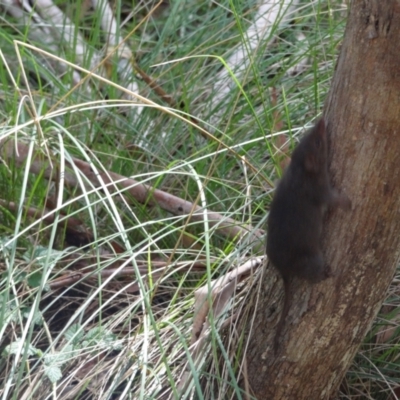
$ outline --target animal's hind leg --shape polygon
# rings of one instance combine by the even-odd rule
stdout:
[[[322,281],[326,279],[331,276],[331,272],[330,267],[325,264],[321,251],[316,254],[311,256],[306,256],[296,262],[297,266],[296,271],[296,275],[301,278],[309,281],[315,283]]]

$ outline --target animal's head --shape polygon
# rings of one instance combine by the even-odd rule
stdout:
[[[292,154],[292,161],[302,165],[305,171],[316,174],[324,168],[326,167],[328,154],[327,147],[327,142],[326,127],[324,119],[321,118],[304,138],[303,137],[299,144]]]

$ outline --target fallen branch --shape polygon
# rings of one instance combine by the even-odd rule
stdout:
[[[224,275],[208,284],[204,285],[195,291],[195,295],[194,314],[195,316],[193,321],[190,351],[193,362],[197,364],[196,367],[200,368],[199,364],[202,360],[199,356],[204,348],[205,344],[210,332],[209,314],[212,310],[213,320],[217,319],[223,312],[237,289],[237,285],[263,264],[263,258],[253,258]],[[186,370],[182,374],[178,387],[181,394],[189,382],[190,376],[190,371]],[[211,286],[211,293],[208,291]]]
[[[78,282],[92,278],[96,278],[96,282],[98,282],[98,275],[105,279],[110,277],[119,278],[127,276],[131,278],[136,275],[136,270],[132,267],[126,267],[122,269],[114,265],[110,268],[87,272],[87,265],[94,259],[90,258],[88,259],[78,259],[79,267],[83,270],[74,270],[48,282],[49,287],[54,290],[62,287],[69,286]],[[152,276],[152,280],[155,281],[164,274],[165,268],[170,267],[185,272],[203,272],[207,269],[205,263],[187,261],[178,263],[172,263],[142,260],[135,260],[138,265],[138,270],[142,279],[147,280],[150,274]],[[139,292],[139,283],[130,281],[129,284],[129,292]],[[107,261],[107,258],[111,260],[111,254],[107,257],[101,257],[101,261]],[[127,260],[123,259],[119,259],[117,263],[120,264]],[[157,268],[156,271],[152,269]]]
[[[224,216],[218,213],[206,210],[192,203],[145,184],[143,184],[135,180],[110,171],[94,171],[89,163],[75,158],[73,158],[72,163],[94,187],[107,189],[111,193],[120,193],[121,191],[118,186],[123,188],[140,203],[148,205],[156,205],[165,210],[175,215],[190,216],[191,220],[202,222],[206,217],[210,226],[216,228],[220,234],[235,240],[243,239],[247,236],[253,236],[253,239],[261,239],[265,233],[261,230]],[[24,143],[18,142],[16,146],[14,141],[2,138],[0,142],[1,157],[9,162],[12,161],[18,166],[23,166],[30,150]],[[54,173],[54,169],[50,167],[50,161],[46,156],[39,151],[37,151],[30,166],[30,172],[37,174],[42,174],[46,178],[55,181],[58,179],[58,174]],[[67,186],[75,188],[80,188],[79,181],[73,171],[72,165],[69,165],[72,171],[60,171],[63,175],[64,181]],[[53,164],[57,165],[56,161],[52,160]]]

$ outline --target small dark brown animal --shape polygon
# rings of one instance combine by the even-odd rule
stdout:
[[[285,299],[282,313],[278,323],[274,341],[274,350],[277,351],[282,328],[287,315],[291,301],[291,292],[290,287],[293,276],[304,279],[312,283],[317,283],[329,277],[331,273],[330,268],[325,264],[321,249],[321,237],[324,212],[328,206],[339,207],[347,210],[351,208],[351,203],[346,195],[341,195],[331,187],[328,172],[328,159],[327,138],[324,119],[320,119],[305,137],[300,142],[293,152],[290,164],[283,176],[278,186],[270,208],[268,219],[268,230],[266,250],[269,259],[281,274],[284,284]]]

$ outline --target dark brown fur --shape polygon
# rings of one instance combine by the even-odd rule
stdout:
[[[305,137],[300,142],[292,154],[291,162],[284,174],[278,186],[270,208],[268,219],[268,230],[266,250],[269,259],[281,274],[284,282],[285,300],[283,310],[277,326],[274,343],[274,349],[277,350],[281,333],[291,302],[291,281],[294,276],[316,284],[330,276],[330,268],[325,265],[320,243],[324,212],[328,206],[350,209],[352,204],[346,195],[340,195],[331,187],[328,172],[328,159],[327,138],[324,119],[320,119]]]

